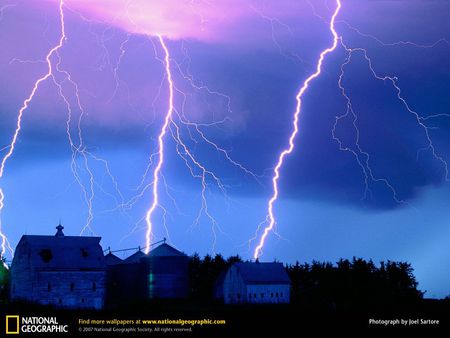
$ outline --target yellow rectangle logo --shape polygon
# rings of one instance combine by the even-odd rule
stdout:
[[[19,334],[19,325],[20,327],[19,320],[19,315],[6,315],[6,334]]]

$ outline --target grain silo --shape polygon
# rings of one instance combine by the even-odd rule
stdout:
[[[108,282],[107,303],[111,306],[120,306],[120,304],[141,302],[147,299],[165,299],[184,298],[188,296],[189,288],[189,273],[188,268],[189,260],[188,256],[169,245],[164,242],[152,250],[147,254],[139,250],[122,261],[111,253],[107,254],[108,268]]]
[[[148,284],[148,296],[150,299],[163,298],[184,298],[188,296],[189,288],[189,274],[188,269],[189,259],[187,255],[177,250],[171,246],[165,243],[163,243],[151,251],[145,259],[148,263],[148,270],[147,274]]]

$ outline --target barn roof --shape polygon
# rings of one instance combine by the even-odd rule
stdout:
[[[237,269],[246,284],[290,284],[290,279],[282,263],[276,263],[274,262],[270,263],[248,262],[238,262],[233,264]]]
[[[95,269],[104,268],[105,262],[102,249],[99,243],[101,238],[97,237],[63,236],[65,235],[52,236],[32,235],[23,235],[17,246],[16,254],[28,258],[30,264],[36,268],[61,269],[73,270],[74,269]],[[31,253],[28,257],[28,251],[23,251],[20,249],[28,247]]]
[[[150,251],[149,255],[151,256],[149,257],[171,257],[176,256],[180,257],[184,257],[187,255],[173,247],[165,243],[163,243],[154,249]]]

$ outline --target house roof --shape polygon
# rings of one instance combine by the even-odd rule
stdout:
[[[234,268],[235,266],[246,284],[290,284],[290,279],[282,263],[270,263],[248,262],[238,262],[233,264]]]
[[[18,255],[22,257],[28,258],[30,264],[35,268],[66,269],[70,270],[77,269],[95,269],[104,268],[105,262],[102,249],[99,243],[101,238],[99,237],[61,236],[23,235],[17,246],[15,258]]]
[[[122,259],[121,259],[115,255],[110,252],[106,256],[105,254],[105,259],[106,265],[111,265],[118,264],[122,262]]]

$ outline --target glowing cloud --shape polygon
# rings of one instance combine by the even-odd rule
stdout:
[[[208,41],[221,39],[231,32],[240,30],[239,23],[245,20],[255,16],[255,9],[263,6],[265,11],[274,12],[281,16],[300,16],[303,11],[292,11],[299,6],[289,1],[283,0],[271,3],[262,4],[258,1],[249,1],[233,0],[221,1],[191,0],[113,0],[67,0],[67,6],[92,20],[95,20],[116,26],[131,33],[153,36],[163,36],[170,39],[195,39]]]

